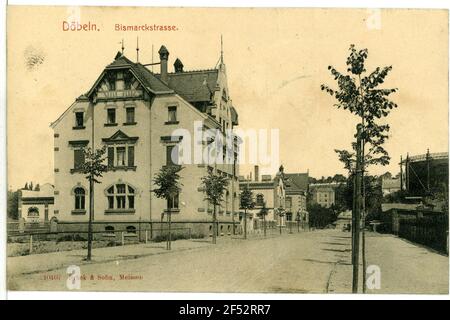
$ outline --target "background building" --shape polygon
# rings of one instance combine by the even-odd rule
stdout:
[[[400,186],[401,180],[400,178],[393,178],[383,177],[382,180],[382,192],[383,196],[396,192],[400,190]]]
[[[24,189],[18,190],[18,218],[23,220],[25,222],[33,223],[50,221],[54,216],[54,186],[49,183],[47,183],[40,186],[39,191],[35,190],[28,190]]]
[[[337,182],[331,183],[315,183],[309,185],[309,190],[311,194],[311,199],[313,203],[316,203],[324,207],[328,208],[335,204],[336,200],[336,191],[335,193],[336,188],[342,184]]]
[[[286,217],[287,221],[301,221],[308,222],[307,204],[308,184],[309,177],[308,173],[285,173],[286,181],[286,198],[285,202],[286,210]]]

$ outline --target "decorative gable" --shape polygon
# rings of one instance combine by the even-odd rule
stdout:
[[[106,144],[118,144],[133,143],[133,144],[137,141],[139,137],[131,137],[124,133],[123,131],[119,130],[118,131],[108,138],[103,138],[102,141]]]

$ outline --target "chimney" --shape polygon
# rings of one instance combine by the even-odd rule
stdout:
[[[255,181],[259,181],[259,166],[257,165],[256,164],[254,168],[255,176]]]
[[[183,72],[183,68],[184,66],[180,59],[177,58],[174,64],[174,68],[176,73],[180,73]]]
[[[160,78],[163,82],[167,83],[168,81],[167,68],[167,64],[168,60],[169,52],[167,49],[164,45],[162,45],[158,52],[160,56],[160,65],[161,69],[160,74]]]

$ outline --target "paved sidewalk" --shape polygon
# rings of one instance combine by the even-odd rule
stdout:
[[[366,246],[367,266],[374,265],[379,266],[381,273],[381,288],[372,290],[368,289],[366,293],[385,294],[448,294],[449,282],[449,257],[408,241],[389,234],[379,234],[370,232],[366,232]],[[328,290],[331,293],[351,293],[352,275],[350,238],[347,240],[341,239],[342,246],[346,249],[345,254],[341,255],[342,263],[338,263],[330,278],[330,284]],[[360,265],[359,288],[359,292],[362,293],[362,265]]]
[[[146,244],[133,244],[122,246],[96,248],[92,250],[92,261],[84,261],[87,253],[87,249],[73,250],[13,257],[7,257],[7,268],[8,276],[13,276],[21,274],[29,274],[59,269],[64,268],[70,265],[80,265],[101,263],[133,259],[154,255],[165,254],[189,250],[193,250],[210,247],[212,245],[211,238],[205,238],[201,239],[177,240],[172,242],[172,250],[166,250],[166,242],[150,242]],[[218,237],[216,246],[218,246],[232,242],[237,242],[242,239],[242,235]],[[247,236],[250,240],[261,239],[261,235],[252,234]],[[278,235],[268,235],[268,237],[273,237]]]
[[[84,261],[88,249],[65,251],[30,255],[14,257],[8,257],[7,262],[7,270],[9,276],[21,274],[27,274],[54,270],[66,267],[73,264],[78,265],[92,264],[131,259],[135,259],[148,256],[162,254],[191,250],[207,247],[211,245],[211,241],[205,237],[205,239],[183,240],[172,241],[172,250],[166,250],[166,242],[127,245],[123,246],[96,248],[92,250],[92,262]],[[231,241],[233,239],[229,238],[220,239],[218,243]]]

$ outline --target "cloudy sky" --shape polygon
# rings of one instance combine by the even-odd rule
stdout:
[[[121,38],[125,43],[125,55],[135,61],[135,42],[138,35],[140,46],[140,62],[151,63],[153,44],[156,52],[162,43],[170,50],[169,69],[178,56],[183,62],[186,70],[211,68],[215,66],[220,54],[220,35],[223,35],[225,63],[227,67],[230,96],[239,113],[240,127],[244,129],[280,129],[280,159],[288,172],[304,172],[308,169],[311,176],[317,177],[345,173],[333,150],[349,147],[357,120],[345,111],[335,109],[333,99],[320,90],[320,83],[335,85],[326,67],[331,64],[344,72],[349,44],[370,49],[366,68],[370,71],[378,66],[393,65],[393,70],[384,87],[396,87],[400,90],[392,97],[399,106],[388,118],[392,135],[385,146],[392,158],[390,166],[370,169],[371,173],[378,174],[386,171],[397,172],[400,155],[425,153],[427,148],[432,152],[448,151],[448,47],[447,10],[388,10],[384,11],[325,9],[165,9],[139,8],[79,8],[81,23],[95,23],[100,31],[80,32],[62,31],[62,22],[79,11],[62,7],[9,7],[7,31],[8,58],[8,185],[14,188],[23,186],[26,181],[53,182],[53,133],[49,125],[81,94],[88,90],[105,66],[112,61],[120,46]],[[115,24],[131,25],[142,24],[176,25],[179,30],[170,32],[126,32],[114,30]],[[31,69],[27,64],[29,56],[40,57]],[[240,174],[248,174],[251,166],[243,166]],[[262,168],[262,173],[272,173]]]

